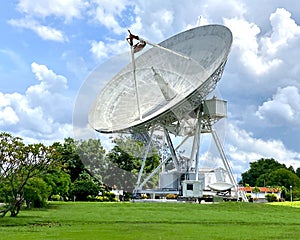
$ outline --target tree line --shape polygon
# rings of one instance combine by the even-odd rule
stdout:
[[[107,153],[103,147],[99,139],[79,140],[77,141],[71,138],[66,138],[62,143],[56,142],[49,146],[40,143],[34,144],[25,144],[21,138],[13,136],[3,131],[0,135],[0,204],[0,216],[4,216],[9,212],[11,217],[17,216],[23,205],[27,208],[38,207],[45,207],[48,200],[83,201],[116,201],[115,196],[110,192],[114,187],[128,190],[125,194],[125,198],[130,198],[132,189],[135,185],[138,173],[141,166],[144,147],[144,143],[128,137],[116,139],[113,143],[114,147]],[[300,198],[300,168],[295,170],[291,167],[287,167],[274,159],[262,159],[250,163],[250,169],[243,173],[240,185],[280,187],[288,198],[290,193],[289,191],[292,185],[293,195],[295,200]],[[160,163],[159,153],[153,148],[147,158],[144,170],[145,174],[152,172]],[[158,178],[156,174],[146,187],[151,188],[157,185]]]
[[[260,187],[265,186],[279,188],[281,189],[283,198],[290,199],[290,195],[292,190],[293,198],[295,200],[300,200],[300,168],[295,169],[291,166],[288,167],[284,164],[280,163],[276,160],[272,158],[262,158],[250,163],[250,169],[241,174],[242,180],[238,183],[244,186]]]
[[[0,135],[0,202],[2,205],[0,208],[0,213],[3,218],[8,212],[13,217],[17,216],[23,205],[27,208],[38,207],[45,207],[48,200],[91,201],[95,200],[100,201],[116,201],[115,196],[110,192],[113,187],[124,188],[124,184],[134,184],[141,165],[141,158],[128,154],[120,145],[134,146],[133,140],[126,138],[117,141],[111,151],[107,153],[104,149],[99,139],[80,140],[76,141],[71,138],[66,138],[62,143],[56,142],[49,146],[40,143],[36,144],[25,144],[21,138],[13,136],[8,133],[2,132]],[[159,165],[159,155],[155,152],[148,157],[146,163],[144,172],[150,172]],[[117,176],[114,169],[123,169],[127,172],[132,173],[127,181],[122,181],[123,174]],[[109,178],[120,184],[117,186],[104,184],[104,182],[109,182]],[[124,197],[130,197],[131,192],[126,192]],[[156,184],[155,177],[152,184]]]

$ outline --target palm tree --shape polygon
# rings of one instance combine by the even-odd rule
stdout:
[[[258,194],[260,191],[259,187],[255,186],[252,191],[252,192],[256,194],[256,200],[258,200]]]

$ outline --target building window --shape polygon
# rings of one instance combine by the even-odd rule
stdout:
[[[193,184],[187,184],[187,190],[193,190]]]

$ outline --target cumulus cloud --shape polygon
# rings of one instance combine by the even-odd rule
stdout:
[[[127,42],[123,40],[121,41],[115,41],[111,40],[111,41],[105,43],[102,41],[92,41],[90,51],[95,58],[100,60],[108,58],[108,57],[116,55],[122,53],[127,50],[129,49]]]
[[[12,19],[7,22],[12,25],[17,27],[29,29],[33,31],[40,37],[45,40],[49,40],[53,41],[62,42],[67,41],[67,37],[60,31],[51,27],[42,25],[40,23],[33,19],[27,18],[24,18],[20,19]]]
[[[45,65],[41,65],[34,62],[31,65],[32,72],[35,74],[37,80],[41,81],[40,86],[44,89],[59,91],[67,89],[67,80],[64,76],[58,75],[51,70],[48,69]]]
[[[284,125],[288,124],[299,125],[300,121],[300,94],[298,89],[294,86],[289,86],[282,88],[278,88],[276,93],[271,97],[273,98],[265,102],[260,106],[259,106],[257,112],[256,110],[256,115],[261,119],[266,121],[274,125]]]
[[[32,139],[44,141],[53,141],[65,137],[70,136],[72,127],[71,122],[72,102],[70,98],[64,95],[67,89],[67,82],[66,78],[53,72],[44,65],[41,65],[34,62],[31,66],[34,74],[39,83],[31,86],[26,90],[25,94],[16,93],[6,94],[0,93],[0,125],[3,130],[7,130],[21,136],[26,140],[32,141]]]
[[[289,49],[289,45],[295,41],[299,40],[300,34],[300,26],[296,24],[295,20],[292,17],[290,12],[282,8],[277,8],[275,12],[271,13],[269,19],[271,26],[271,30],[262,32],[260,28],[257,24],[250,22],[242,16],[243,17],[224,18],[224,24],[232,30],[234,39],[233,44],[233,51],[239,51],[239,58],[241,62],[249,71],[258,75],[265,75],[277,69],[284,64],[288,57],[284,54],[284,50]]]
[[[126,5],[127,1],[123,0],[112,1],[110,0],[94,0],[93,2],[95,6],[95,8],[91,10],[94,20],[100,23],[117,34],[125,33],[123,32],[126,31],[125,26],[121,26],[117,18],[121,18],[122,12],[126,9]]]
[[[43,1],[21,0],[20,0],[17,6],[17,7],[19,11],[28,15],[35,16],[43,18],[53,15],[57,17],[61,17],[65,19],[67,21],[69,21],[74,18],[80,18],[81,16],[81,11],[85,9],[88,5],[88,2],[85,0],[65,0],[63,1],[59,0]]]
[[[11,19],[7,22],[13,26],[21,28],[29,29],[36,33],[40,37],[45,40],[49,40],[53,41],[62,42],[68,41],[68,39],[63,32],[50,26],[41,23],[45,22],[45,18],[51,16],[63,19],[65,23],[69,23],[73,18],[82,18],[82,11],[86,9],[89,5],[88,1],[84,0],[67,0],[63,1],[59,0],[46,1],[42,1],[20,0],[17,6],[18,11],[25,15],[22,19]]]
[[[300,35],[300,28],[291,17],[291,13],[289,12],[285,9],[281,8],[277,8],[275,12],[270,15],[270,22],[272,26],[272,32],[270,37],[265,37],[261,40],[263,45],[262,47],[268,54],[273,55],[277,52],[279,48],[283,47],[287,47],[289,41]]]
[[[250,23],[244,19],[233,18],[229,19],[224,19],[224,23],[232,30],[234,39],[233,42],[233,47],[238,49],[240,52],[240,60],[246,68],[250,71],[255,73],[258,75],[263,74],[278,66],[282,61],[276,57],[272,58],[265,53],[261,51],[258,39],[258,34],[260,33],[260,29],[255,23]]]
[[[11,102],[9,98],[7,98],[7,95],[0,92],[0,126],[7,125],[11,125],[16,124],[19,120],[19,119],[16,113],[11,106],[10,107]]]
[[[296,152],[288,150],[282,141],[274,139],[264,140],[259,138],[255,138],[252,133],[239,128],[233,124],[228,124],[227,129],[227,140],[226,149],[227,153],[230,157],[230,161],[233,168],[234,172],[239,173],[246,171],[249,167],[248,163],[259,160],[261,158],[273,158],[280,162],[285,164],[288,166],[300,167],[300,154]]]

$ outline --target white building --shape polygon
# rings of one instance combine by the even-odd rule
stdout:
[[[246,195],[250,194],[252,199],[257,202],[265,202],[267,201],[265,196],[268,194],[274,194],[278,197],[276,198],[279,199],[281,198],[281,192],[279,188],[263,187],[239,187],[239,190],[243,190],[244,191]]]

